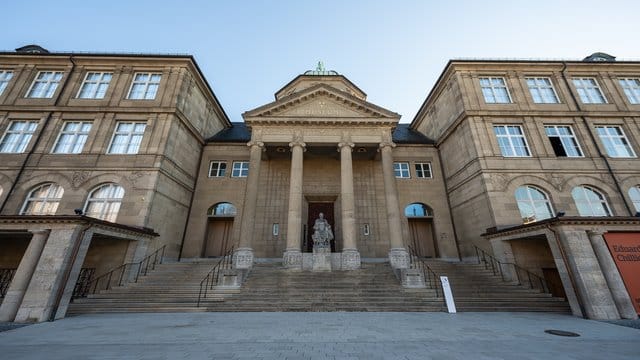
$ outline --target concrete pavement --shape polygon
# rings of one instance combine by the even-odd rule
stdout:
[[[370,313],[272,313],[101,314],[77,316],[50,323],[37,324],[0,333],[0,358],[7,359],[365,359],[579,359],[640,359],[640,330],[558,314],[528,313]],[[544,333],[548,328],[579,333],[580,337],[561,337]]]

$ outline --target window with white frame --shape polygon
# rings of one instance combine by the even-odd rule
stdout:
[[[224,177],[226,173],[227,163],[224,161],[212,161],[210,162],[209,173],[209,177]]]
[[[77,154],[82,152],[85,143],[88,137],[92,124],[91,122],[83,122],[69,121],[64,123],[61,131],[53,148],[52,153],[61,154]]]
[[[515,192],[515,196],[519,210],[524,222],[527,223],[541,220],[553,217],[554,215],[552,207],[548,197],[545,192],[538,188],[530,185],[526,185],[517,188]]]
[[[239,161],[235,161],[237,162],[233,162],[232,173],[231,177],[247,177],[249,172],[249,162]]]
[[[526,82],[528,87],[534,103],[543,103],[548,104],[559,103],[559,101],[551,80],[550,78],[546,77],[527,77]]]
[[[583,154],[571,127],[571,126],[549,125],[545,127],[545,131],[553,148],[555,155],[559,157],[582,157]]]
[[[501,152],[504,157],[531,157],[526,140],[523,132],[521,126],[517,125],[494,125],[494,132],[497,138]]]
[[[640,104],[640,78],[625,78],[623,79],[619,79],[619,83],[628,99],[631,104]],[[0,92],[1,94],[1,89]]]
[[[124,188],[118,184],[112,183],[106,183],[92,190],[89,195],[84,208],[84,214],[87,216],[96,218],[112,222],[115,222],[117,217],[124,194]]]
[[[86,75],[84,80],[78,93],[77,97],[83,99],[103,99],[105,95],[112,77],[112,73],[108,72],[88,72]]]
[[[128,95],[128,99],[145,100],[151,100],[155,99],[160,82],[161,78],[161,73],[135,73],[133,81]]]
[[[582,103],[587,104],[601,104],[608,103],[602,92],[595,78],[573,78],[572,80],[575,87],[578,93]]]
[[[580,216],[612,216],[611,212],[604,195],[597,190],[589,186],[583,185],[574,188],[571,193],[578,210]]]
[[[0,95],[2,95],[8,84],[12,78],[13,76],[13,71],[5,70],[0,70]]]
[[[596,130],[607,152],[608,156],[613,157],[634,157],[636,156],[625,135],[621,127],[617,126],[596,126]]]
[[[63,72],[51,71],[40,71],[37,75],[28,92],[27,93],[27,98],[52,98],[63,76]]]
[[[22,215],[55,215],[55,214],[64,192],[63,188],[57,184],[53,183],[47,183],[39,186],[30,191],[25,201],[20,213]]]
[[[503,77],[482,77],[479,79],[480,83],[482,92],[486,103],[512,103],[510,95]]]
[[[108,151],[109,154],[137,154],[145,131],[146,124],[142,122],[118,122]]]
[[[410,178],[409,163],[407,162],[394,162],[393,165],[394,174],[396,178]]]
[[[628,194],[637,212],[640,212],[640,185],[636,185],[636,186],[631,187],[628,192]],[[0,190],[0,196],[1,194],[1,188]]]
[[[416,177],[419,178],[430,178],[432,177],[431,168],[431,164],[429,163],[415,163]]]
[[[12,121],[9,125],[3,136],[2,140],[0,140],[0,153],[20,153],[24,152],[37,127],[38,123],[37,121]]]

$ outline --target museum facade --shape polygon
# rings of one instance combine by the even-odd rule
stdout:
[[[321,65],[298,76],[276,92],[274,101],[243,113],[243,123],[230,121],[192,56],[50,53],[36,45],[0,54],[0,261],[4,283],[0,321],[39,321],[62,317],[82,268],[93,268],[99,274],[128,262],[137,261],[162,248],[167,258],[182,261],[221,256],[233,247],[235,268],[249,270],[258,259],[281,259],[284,270],[306,270],[313,245],[314,224],[321,214],[331,229],[331,269],[347,271],[359,268],[364,258],[386,258],[396,272],[409,267],[409,254],[453,262],[474,260],[480,248],[502,261],[516,263],[560,288],[575,314],[595,318],[634,318],[640,310],[636,250],[640,248],[640,166],[636,152],[640,147],[640,64],[597,53],[580,61],[450,60],[410,125],[398,123],[401,115],[367,101],[367,95],[346,77]]]

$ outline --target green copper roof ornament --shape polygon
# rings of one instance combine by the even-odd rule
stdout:
[[[339,75],[336,71],[332,70],[326,70],[323,61],[318,61],[317,65],[315,69],[316,70],[309,70],[304,73],[304,75],[324,76],[328,76]]]
[[[316,69],[317,72],[325,72],[325,68],[323,63],[322,61],[318,61],[318,63]]]

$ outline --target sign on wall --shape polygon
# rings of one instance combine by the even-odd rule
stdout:
[[[605,240],[622,278],[626,288],[631,298],[637,313],[640,314],[640,233],[604,233]]]

